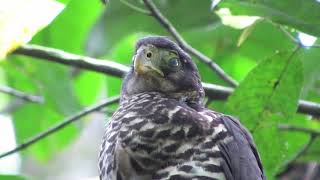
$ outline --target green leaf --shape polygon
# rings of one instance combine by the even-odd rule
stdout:
[[[64,4],[69,4],[67,3],[71,0],[55,0]]]
[[[10,57],[10,60],[3,64],[3,68],[6,72],[7,80],[10,86],[29,93],[44,96],[45,100],[44,104],[27,103],[23,106],[12,113],[13,120],[18,144],[23,143],[27,140],[57,123],[80,108],[72,93],[71,84],[67,83],[65,71],[62,66],[51,64],[49,69],[47,65],[40,64],[45,62],[37,62],[30,58],[24,57],[18,58]],[[28,148],[26,152],[39,160],[44,161],[49,159],[52,155],[56,153],[73,140],[77,133],[76,127],[72,125],[62,131],[43,140]]]
[[[318,102],[320,101],[320,96],[319,91],[320,85],[319,87],[320,77],[320,73],[319,68],[320,70],[320,65],[319,61],[320,53],[319,48],[307,48],[303,50],[302,55],[302,59],[304,70],[304,85],[302,93],[302,97],[305,99],[312,100]],[[319,39],[315,42],[318,44],[320,43],[320,39]],[[314,96],[313,98],[311,93],[312,93],[316,94],[315,98]]]
[[[102,93],[102,91],[105,87],[105,76],[99,73],[93,72],[81,72],[80,74],[76,76],[75,81],[75,93],[82,105],[90,105],[94,103],[99,98]]]
[[[135,44],[138,39],[138,38],[142,36],[142,34],[133,34],[124,38],[117,43],[112,50],[112,52],[109,57],[111,58],[109,59],[115,59],[119,63],[124,64],[129,66],[131,63],[132,57],[134,53],[134,50]],[[120,93],[122,80],[118,78],[112,77],[107,77],[107,94],[110,98],[112,96],[119,95]]]
[[[27,180],[25,177],[13,175],[0,175],[0,179],[3,180]]]
[[[278,130],[278,124],[289,122],[292,117],[296,113],[297,105],[302,84],[303,77],[302,72],[302,66],[297,53],[282,51],[260,62],[247,76],[229,99],[227,103],[227,107],[231,113],[240,118],[241,122],[252,132],[262,158],[263,163],[266,169],[268,177],[275,175],[284,160],[293,155],[298,148],[300,148],[304,141],[296,141],[297,138],[301,139],[306,138],[297,136],[296,137],[291,134],[282,132]]]
[[[237,45],[238,47],[241,46],[242,43],[247,40],[247,39],[252,32],[256,25],[256,24],[260,22],[260,20],[255,21],[253,24],[252,24],[244,29],[241,34],[238,40]]]
[[[24,142],[35,135],[46,130],[55,124],[81,109],[81,106],[78,99],[79,95],[79,88],[84,88],[82,91],[96,89],[98,92],[99,87],[92,87],[86,89],[83,84],[75,83],[69,67],[59,65],[44,61],[40,61],[29,57],[14,57],[12,56],[8,62],[8,67],[4,68],[8,76],[8,81],[9,85],[23,91],[41,95],[45,97],[45,104],[41,105],[35,104],[27,104],[13,114],[14,122],[18,143]],[[52,24],[36,35],[32,41],[34,43],[57,48],[79,54],[85,54],[84,48],[86,37],[91,27],[102,10],[102,4],[98,1],[89,2],[84,0],[72,0],[64,10],[55,20]],[[73,141],[77,134],[78,130],[75,125],[69,125],[68,127],[28,148],[23,155],[29,154],[38,160],[43,161],[50,159],[56,153]],[[81,97],[80,101],[84,104],[94,101],[95,97],[92,92],[83,94],[86,97]],[[79,79],[85,76],[80,74]],[[75,94],[75,87],[77,90]]]
[[[306,152],[299,160],[305,162],[305,161],[309,162],[311,161],[315,161],[319,163],[320,161],[319,152],[320,154],[320,138],[318,137],[312,144]]]
[[[238,40],[241,35],[241,30],[237,30],[219,23],[218,23],[211,27],[195,29],[182,34],[191,45],[205,54],[209,57],[213,57],[213,60],[221,66],[226,72],[239,81],[241,81],[247,74],[260,60],[268,57],[278,51],[285,50],[293,48],[295,44],[290,41],[281,31],[269,22],[262,21],[254,25],[255,26],[250,35],[243,44],[239,48],[237,45]],[[215,75],[215,73],[204,64],[200,62],[195,58],[194,58],[200,72],[203,81],[225,85],[221,79]],[[277,43],[274,43],[274,39],[277,39]]]
[[[102,12],[103,6],[101,2],[97,1],[75,0],[71,0],[68,5],[61,14],[57,17],[53,23],[41,32],[33,39],[32,43],[41,44],[39,45],[49,46],[61,49],[70,52],[80,54],[85,54],[85,42],[87,38],[87,34],[89,33],[91,28],[94,24],[96,20]]]
[[[161,35],[168,35],[165,29],[152,17],[135,11],[125,5],[120,1],[115,0],[109,2],[105,13],[96,24],[91,33],[88,44],[90,52],[95,55],[103,55],[115,45],[124,37],[126,37],[133,33],[144,32]],[[188,1],[188,4],[184,1],[155,1],[155,2],[161,10],[173,24],[175,24],[177,29],[182,32],[202,27],[207,27],[217,21],[218,19],[216,15],[210,11],[210,1]],[[126,0],[142,8],[145,8],[143,4],[138,0]],[[197,16],[190,16],[191,12]]]
[[[299,161],[307,162],[314,161],[320,162],[320,156],[319,158],[320,148],[320,137],[318,136],[307,150],[302,156],[300,159],[299,157]],[[308,123],[309,124],[304,127],[309,128],[314,130],[320,132],[320,122],[316,120],[313,121],[309,120]],[[298,132],[294,132],[292,133],[296,133]]]
[[[270,0],[266,1],[262,0],[225,0],[218,4],[219,8],[229,8],[233,15],[243,15],[260,16],[265,18],[270,19],[275,22],[293,27],[302,31],[316,36],[320,36],[320,20],[319,22],[320,14],[320,3],[315,0],[290,0],[290,4],[288,1]]]

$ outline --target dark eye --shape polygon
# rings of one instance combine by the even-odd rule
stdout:
[[[152,53],[151,52],[147,52],[146,56],[148,57],[146,58],[151,58],[152,57]]]
[[[179,67],[180,63],[179,59],[175,58],[173,58],[169,60],[168,63],[169,66],[175,68]]]

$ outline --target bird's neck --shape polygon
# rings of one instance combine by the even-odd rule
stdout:
[[[193,99],[192,92],[188,92],[184,93],[183,92],[179,93],[173,93],[167,94],[162,92],[154,91],[145,91],[147,92],[143,92],[132,94],[122,94],[121,97],[120,104],[123,103],[130,101],[131,99],[135,99],[140,96],[147,95],[151,97],[155,97],[158,96],[164,98],[174,99],[184,104],[197,111],[201,111],[204,107],[203,103],[197,98]]]

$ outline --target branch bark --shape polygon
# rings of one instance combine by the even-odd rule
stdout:
[[[0,92],[10,95],[14,97],[16,97],[25,101],[27,101],[35,103],[43,103],[43,97],[39,96],[37,96],[29,94],[26,93],[12,88],[10,87],[5,86],[1,86],[0,88]]]
[[[303,179],[306,180],[314,180],[316,177],[319,170],[318,170],[320,165],[316,162],[312,162],[308,163],[307,167],[307,171]]]
[[[70,117],[58,124],[39,134],[27,141],[26,142],[19,145],[15,148],[2,154],[0,154],[0,159],[5,157],[22,150],[28,147],[54,133],[62,129],[68,125],[78,120],[82,117],[91,113],[95,111],[97,111],[104,107],[115,103],[119,101],[119,97],[112,97],[114,98],[106,99],[106,100],[102,102],[92,106],[84,109],[76,114]]]
[[[315,130],[313,129],[301,127],[289,125],[280,124],[282,125],[279,125],[279,129],[289,131],[300,132],[309,134],[313,134],[315,136],[320,136],[320,131]]]
[[[27,46],[23,46],[15,51],[14,54],[18,54],[35,57],[40,59],[38,60],[41,60],[50,61],[75,67],[77,67],[89,70],[94,70],[94,71],[103,73],[108,74],[112,76],[118,77],[122,77],[129,69],[128,67],[121,64],[106,60],[96,59],[88,57],[76,55],[75,54],[67,53],[61,50],[35,45],[25,45]]]
[[[167,30],[178,43],[182,49],[183,49],[192,55],[193,55],[199,59],[199,60],[207,65],[222,79],[233,87],[235,87],[239,84],[230,76],[217,64],[211,59],[187,43],[176,29],[172,24],[160,11],[157,7],[152,1],[153,0],[143,0],[145,5],[150,11],[152,15],[153,16],[154,16],[156,20],[158,20],[161,25]]]
[[[65,52],[61,50],[33,45],[25,45],[16,50],[13,54],[31,56],[39,59],[37,60],[49,61],[58,63],[63,64],[74,67],[78,67],[89,70],[99,72],[104,74],[113,76],[121,78],[127,73],[129,69],[128,67],[118,63],[106,60],[90,58],[84,56],[80,56]],[[207,96],[215,100],[225,100],[231,95],[234,90],[233,88],[212,84],[207,83],[203,83],[204,88]],[[320,116],[320,104],[318,103],[303,100],[299,100],[298,112],[318,117]]]

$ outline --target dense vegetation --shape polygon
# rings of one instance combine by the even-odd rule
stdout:
[[[211,95],[207,99],[210,108],[239,117],[241,121],[252,133],[261,155],[269,179],[290,173],[289,167],[294,167],[298,163],[320,162],[320,104],[315,102],[320,102],[320,52],[318,39],[312,47],[303,46],[298,37],[302,32],[319,38],[320,34],[320,2],[313,0],[292,0],[288,1],[270,0],[224,0],[220,2],[207,0],[197,1],[174,0],[170,1],[153,0],[157,7],[172,24],[187,43],[219,65],[231,77],[239,83],[223,80],[208,63],[203,62],[205,58],[194,57],[204,82],[223,86],[207,88]],[[3,48],[6,41],[0,40],[0,54],[8,54],[0,63],[0,82],[2,91],[12,95],[1,93],[0,104],[1,110],[0,114],[9,114],[12,118],[18,144],[24,143],[29,139],[83,110],[87,106],[92,105],[106,97],[113,97],[119,95],[122,74],[127,70],[125,66],[115,65],[112,70],[104,69],[99,71],[95,66],[89,66],[98,62],[104,62],[102,66],[110,66],[110,61],[126,65],[130,64],[135,42],[140,37],[152,34],[171,36],[177,40],[177,36],[161,22],[154,12],[150,14],[150,6],[145,6],[144,1],[134,0],[112,0],[104,6],[100,1],[72,0],[45,0],[38,7],[34,0],[34,6],[25,12],[39,13],[30,20],[27,13],[20,13],[22,20],[11,18],[13,14],[19,16],[19,8],[14,8],[6,19],[0,19],[0,36],[3,40],[10,23],[17,24],[14,28],[18,31],[27,28],[32,32],[24,36],[29,36],[39,28],[34,17],[43,17],[43,9],[57,3],[66,7],[59,13],[59,8],[46,18],[46,25],[54,14],[58,14],[51,23],[35,35],[29,43],[59,49],[70,53],[102,59],[101,60],[78,57],[74,59],[60,51],[34,46],[24,45],[11,54],[12,50],[24,42],[23,37],[9,39],[9,48]],[[44,163],[75,140],[87,122],[81,120],[75,124],[71,124],[25,148],[21,151],[22,159],[30,156]],[[5,177],[0,175],[0,179],[11,179],[16,177]],[[14,90],[24,91],[24,94],[16,94]],[[85,59],[82,66],[76,63]],[[234,92],[226,99],[227,94],[231,92],[235,88]],[[22,35],[16,32],[12,32],[16,37]],[[30,93],[37,96],[30,99]],[[57,63],[48,61],[55,58]],[[75,62],[66,64],[65,60]],[[215,94],[220,88],[222,93]],[[22,3],[21,7],[28,6]],[[40,54],[45,51],[49,54]],[[64,66],[58,63],[64,62]]]

